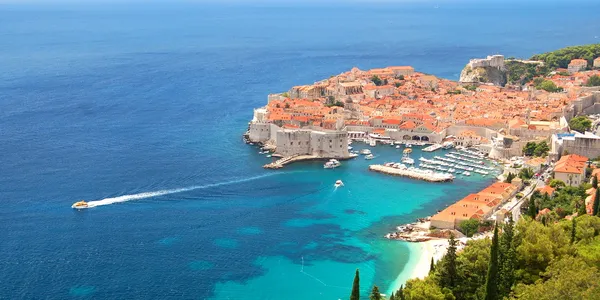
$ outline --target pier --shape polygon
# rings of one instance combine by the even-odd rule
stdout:
[[[292,155],[294,156],[289,156],[281,158],[274,162],[264,165],[263,168],[268,169],[278,169],[282,168],[286,165],[295,162],[301,161],[318,160],[323,160],[331,158],[329,157],[323,157],[315,155]],[[357,157],[359,155],[351,153],[348,157],[332,157],[339,160],[346,160]]]
[[[404,168],[396,168],[391,166],[379,165],[370,165],[369,170],[386,174],[391,175],[399,176],[422,180],[432,182],[445,182],[452,181],[454,177],[449,174],[437,173],[430,171],[423,170],[414,168],[402,169]]]

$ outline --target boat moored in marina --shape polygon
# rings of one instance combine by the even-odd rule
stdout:
[[[374,158],[374,155],[373,154],[369,154],[365,156],[365,159],[370,160]]]
[[[367,155],[371,154],[371,151],[368,149],[364,149],[360,151],[360,154]]]
[[[88,203],[85,201],[79,201],[75,203],[71,206],[71,207],[75,209],[82,209],[89,208]]]
[[[471,173],[467,171],[464,171],[462,174],[462,175],[469,176],[471,175]]]
[[[334,159],[330,159],[329,161],[324,164],[324,168],[327,169],[331,169],[339,167],[341,164],[338,160]]]

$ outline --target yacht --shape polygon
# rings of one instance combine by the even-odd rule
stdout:
[[[454,146],[452,142],[445,142],[442,144],[442,148],[447,150],[453,148]]]
[[[462,174],[462,175],[469,176],[471,175],[471,173],[467,171],[464,171]]]
[[[338,160],[334,159],[330,159],[329,161],[324,164],[324,168],[329,169],[331,169],[339,167],[341,164]]]
[[[449,167],[448,172],[453,173],[456,171],[454,168],[450,168]]]
[[[72,205],[72,208],[77,209],[82,209],[89,208],[88,203],[84,201],[80,201],[75,203]]]
[[[400,145],[396,145],[395,149],[396,147],[396,149],[400,149]]]
[[[367,155],[371,154],[371,151],[368,149],[364,149],[359,152],[362,154]]]
[[[407,152],[405,152],[401,160],[401,162],[406,164],[413,165],[415,161],[413,160],[415,159],[410,158],[409,153]]]
[[[336,184],[334,185],[336,188],[344,185],[342,181],[343,180],[338,180],[334,183]]]
[[[367,154],[365,157],[365,159],[370,160],[374,158],[373,154]]]

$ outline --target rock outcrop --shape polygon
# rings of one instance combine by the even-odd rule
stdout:
[[[461,72],[459,81],[466,83],[491,83],[498,86],[502,86],[506,85],[507,81],[507,73],[505,68],[491,67],[477,67],[473,68],[468,64]]]

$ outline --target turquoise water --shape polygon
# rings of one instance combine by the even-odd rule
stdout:
[[[150,3],[38,4],[0,4],[0,67],[0,245],[0,299],[308,299],[335,299],[348,297],[355,268],[360,268],[364,293],[375,283],[387,291],[400,273],[406,274],[415,262],[415,247],[382,238],[397,225],[423,217],[488,184],[491,178],[459,178],[453,183],[433,184],[368,172],[368,164],[400,159],[400,151],[388,146],[375,147],[375,160],[354,159],[333,170],[323,170],[322,162],[298,163],[277,172],[261,169],[270,160],[240,141],[255,108],[265,104],[267,93],[283,91],[294,85],[310,83],[356,66],[364,69],[392,65],[413,65],[418,70],[455,80],[468,59],[495,53],[523,57],[564,46],[596,42],[600,26],[598,1],[563,2],[443,1],[436,10],[433,2],[402,2],[390,4],[335,3],[319,4],[215,4],[154,1]],[[74,212],[69,206],[80,199],[95,201],[96,208]],[[341,178],[347,186],[335,190],[332,184]]]

